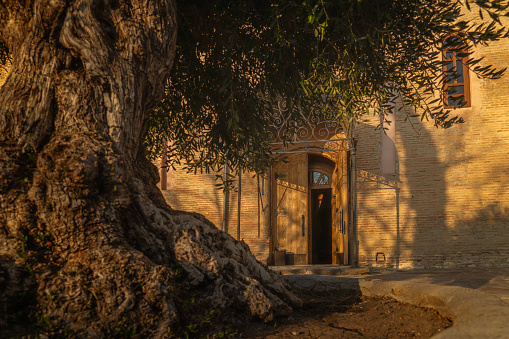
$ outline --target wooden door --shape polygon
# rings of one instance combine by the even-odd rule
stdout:
[[[348,183],[347,153],[345,150],[337,153],[336,164],[333,175],[332,196],[332,206],[333,204],[332,217],[333,222],[332,231],[332,264],[348,264],[348,230],[349,214],[348,189],[349,181]]]
[[[332,180],[332,218],[333,222],[332,227],[332,263],[337,265],[342,264],[344,253],[342,234],[342,222],[341,193],[341,165],[340,161],[338,162],[340,156],[338,154]]]
[[[339,180],[338,169],[337,164],[333,174],[332,189],[332,264],[338,265],[341,264],[341,254],[343,250],[341,235],[341,211],[338,207],[338,202],[341,199],[338,181]]]
[[[304,153],[288,154],[283,161],[279,161],[273,168],[274,189],[273,192],[274,212],[275,238],[274,245],[280,249],[286,249],[289,253],[294,255],[295,264],[305,264],[309,262],[308,249],[309,224],[308,215],[308,155]]]

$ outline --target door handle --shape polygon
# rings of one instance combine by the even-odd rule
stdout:
[[[305,236],[305,215],[303,215],[301,216],[302,222],[302,236]]]

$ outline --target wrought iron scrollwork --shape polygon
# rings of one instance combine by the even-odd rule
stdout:
[[[293,119],[287,112],[286,101],[281,99],[274,108],[271,129],[274,153],[320,152],[346,150],[344,142],[348,138],[341,138],[343,131],[341,125],[336,121],[331,121],[327,119],[317,111],[306,114],[300,110],[300,120]]]

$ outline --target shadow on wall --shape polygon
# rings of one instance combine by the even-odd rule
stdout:
[[[371,125],[360,126],[357,137],[358,141],[358,230],[360,246],[359,261],[374,266],[385,266],[398,268],[440,265],[442,248],[447,247],[447,231],[444,216],[447,199],[444,178],[447,168],[439,159],[438,150],[428,130],[424,128],[419,120],[403,121],[401,114],[396,116],[396,154],[397,170],[395,174],[383,175],[380,169],[380,132]]]
[[[424,124],[432,124],[415,119],[405,122],[399,117],[397,123],[398,174],[392,176],[380,174],[378,144],[379,140],[371,125],[360,129],[358,137],[359,145],[358,224],[361,262],[373,266],[386,266],[398,268],[433,268],[509,266],[509,210],[497,201],[497,196],[504,197],[509,183],[504,167],[497,169],[495,165],[485,164],[481,154],[467,155],[466,151],[469,123],[454,126],[446,130],[427,129]]]
[[[380,168],[380,131],[373,131],[373,126],[368,125],[360,127],[358,137],[359,143],[358,148],[359,160],[358,167],[360,171],[358,195],[358,221],[360,248],[360,261],[372,266],[386,266],[398,268],[440,265],[440,249],[445,246],[448,240],[443,236],[447,233],[444,216],[447,199],[445,191],[444,175],[447,167],[439,160],[438,151],[429,132],[422,126],[420,121],[404,121],[397,115],[396,128],[397,172],[393,175],[382,175]]]
[[[400,266],[423,267],[443,267],[449,250],[450,237],[445,215],[448,202],[446,182],[445,178],[448,171],[448,165],[440,159],[440,153],[451,161],[455,151],[464,149],[464,140],[452,137],[447,145],[443,144],[437,144],[430,132],[424,125],[432,123],[423,122],[418,118],[411,118],[406,121],[399,121],[397,129],[399,156],[399,167],[400,238],[398,243],[400,256],[399,260]],[[463,126],[455,125],[450,130],[463,128]]]
[[[502,209],[497,205],[490,205],[482,209],[478,210],[472,218],[460,220],[454,228],[462,229],[461,235],[450,232],[447,236],[452,239],[450,246],[449,261],[471,261],[472,265],[498,268],[478,268],[473,271],[468,268],[461,268],[442,270],[433,269],[429,270],[424,269],[395,272],[388,272],[376,277],[385,280],[405,281],[410,279],[415,282],[428,283],[452,286],[458,286],[475,289],[481,289],[487,285],[491,288],[498,288],[505,289],[507,285],[506,276],[509,269],[499,268],[504,266],[509,268],[509,260],[506,255],[509,245],[508,236],[509,226],[509,209]],[[483,235],[484,227],[499,228],[500,235],[496,237]],[[479,246],[484,247],[486,251],[477,251],[465,252],[465,248],[475,248]],[[475,262],[480,264],[472,264]]]
[[[448,263],[461,262],[463,266],[472,267],[497,267],[504,266],[509,267],[509,208],[503,208],[496,204],[491,204],[482,208],[478,209],[472,217],[457,220],[454,226],[449,231],[448,238],[452,239],[449,245],[450,250],[446,259],[446,267]]]
[[[215,184],[216,184],[215,175],[197,174],[189,173],[184,170],[176,169],[171,176],[171,185],[168,185],[168,189],[161,192],[172,209],[194,212],[202,214],[220,229],[222,226],[223,204],[223,195],[221,190],[216,189]]]

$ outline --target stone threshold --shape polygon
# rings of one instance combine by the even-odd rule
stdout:
[[[269,266],[270,269],[276,273],[282,275],[322,275],[335,276],[356,275],[354,276],[363,275],[368,275],[374,273],[380,273],[380,270],[377,268],[359,267],[354,267],[342,265],[289,265],[285,266]]]

